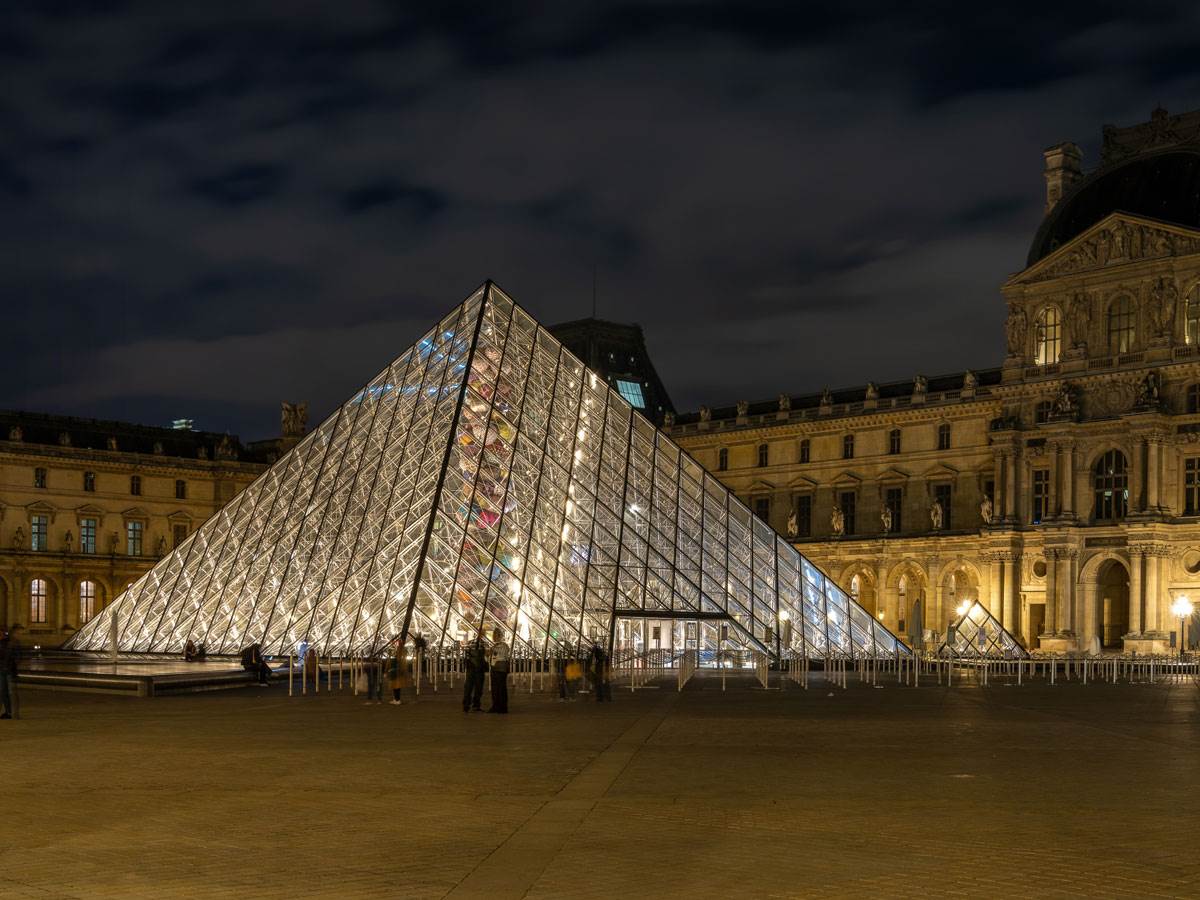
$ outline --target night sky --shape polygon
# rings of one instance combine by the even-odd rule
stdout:
[[[1106,4],[949,4],[916,13],[908,4],[856,4],[557,3],[516,15],[513,6],[357,2],[65,3],[40,1],[0,12],[0,200],[2,207],[0,406],[160,424],[188,415],[202,428],[260,438],[278,433],[278,401],[308,399],[314,424],[488,276],[546,323],[589,316],[595,267],[601,317],[642,323],[653,359],[680,409],[1000,364],[1003,348],[1001,281],[1022,265],[1044,204],[1041,149],[1067,139],[1081,144],[1089,169],[1097,160],[1101,124],[1143,122],[1156,102],[1176,113],[1200,105],[1196,5]]]

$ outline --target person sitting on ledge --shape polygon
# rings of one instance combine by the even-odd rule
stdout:
[[[191,662],[198,660],[198,651],[194,642],[189,638],[185,646],[184,655],[185,661]]]
[[[272,670],[263,657],[260,644],[256,642],[243,649],[241,656],[241,663],[244,669],[257,675],[259,686],[268,686]]]

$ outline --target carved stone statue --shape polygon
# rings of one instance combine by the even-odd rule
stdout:
[[[789,411],[791,408],[791,399],[789,395],[785,393],[780,393],[778,399],[778,407],[779,411]]]
[[[933,530],[938,531],[943,527],[944,513],[941,503],[935,500],[931,505],[929,512]]]
[[[798,511],[793,507],[787,520],[787,536],[790,538],[796,538],[798,535]]]
[[[1160,401],[1160,375],[1155,371],[1151,371],[1139,382],[1137,398],[1134,405],[1137,409],[1147,409],[1158,408]]]
[[[990,525],[992,521],[994,509],[993,508],[993,501],[989,495],[984,495],[980,505],[980,512],[982,521],[984,525]]]
[[[749,402],[746,400],[739,400],[736,405],[737,416],[740,418],[747,416],[749,407]]]
[[[832,406],[833,402],[833,398],[830,389],[826,387],[823,390],[820,400],[820,406]]]
[[[22,526],[18,526],[15,531],[14,535],[13,548],[16,550],[20,550],[29,549],[26,543],[25,533]]]
[[[107,449],[111,451],[116,451],[119,449],[117,437],[113,436],[108,436],[106,443]]]
[[[70,555],[73,551],[73,542],[74,538],[71,530],[68,529],[64,537],[64,552]]]
[[[207,447],[203,446],[199,446],[197,450],[197,458],[203,460],[208,458],[208,452]]]
[[[70,447],[72,443],[72,440],[69,432],[64,431],[59,433],[58,442],[61,446]]]
[[[1006,323],[1007,349],[1010,356],[1016,356],[1023,355],[1028,324],[1025,312],[1020,307],[1010,307],[1009,313]]]
[[[109,538],[109,552],[112,556],[116,554],[119,543],[119,537],[116,531],[110,533]]]
[[[157,555],[160,559],[165,555],[167,550],[166,541],[164,536],[160,536],[156,547]]]
[[[220,439],[215,448],[215,458],[221,460],[233,460],[237,459],[237,452],[229,434],[225,434]]]
[[[712,417],[711,409],[707,406],[702,405],[699,410],[699,422],[710,422]]]
[[[883,535],[890,534],[894,525],[892,509],[888,506],[884,505],[881,510],[881,523]]]
[[[23,439],[23,431],[22,427],[18,425],[14,425],[9,430],[8,440],[15,442],[21,442]]]
[[[1090,302],[1088,296],[1082,292],[1074,294],[1068,306],[1066,314],[1067,334],[1069,344],[1073,348],[1087,348],[1087,332],[1090,315]]]
[[[968,370],[964,374],[962,389],[965,391],[973,391],[977,387],[978,381],[976,374],[972,371]]]
[[[921,374],[914,377],[913,390],[914,395],[923,395],[927,393],[928,383],[927,378]]]
[[[163,455],[164,451],[163,445],[160,441],[156,441],[153,445],[152,450],[153,454],[158,455]]]
[[[845,520],[844,513],[840,505],[835,504],[832,511],[831,518],[831,522],[832,532],[834,536],[843,536],[845,527]]]
[[[307,423],[307,402],[292,403],[285,401],[281,405],[281,432],[283,437],[302,437],[306,431]]]
[[[1152,335],[1160,337],[1170,335],[1173,329],[1175,314],[1179,299],[1179,293],[1172,278],[1164,276],[1158,279],[1150,291],[1150,301],[1147,309]]]
[[[873,382],[868,382],[866,388],[865,395],[865,399],[869,401],[878,399],[879,395],[878,386]]]
[[[1071,383],[1062,383],[1053,401],[1053,411],[1055,416],[1074,416],[1078,410],[1077,389]]]
[[[675,414],[670,411],[665,411],[663,418],[663,423],[664,427],[672,427],[675,423]]]

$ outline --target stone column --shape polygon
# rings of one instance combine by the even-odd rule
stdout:
[[[1159,458],[1161,445],[1156,439],[1148,439],[1146,448],[1147,461],[1146,509],[1156,510],[1160,507],[1159,496]]]
[[[1143,492],[1144,484],[1143,470],[1145,463],[1145,456],[1142,437],[1135,436],[1133,451],[1133,458],[1130,473],[1130,486],[1131,508],[1133,512],[1140,512],[1146,509],[1146,499]]]
[[[890,629],[894,629],[899,619],[891,614],[889,599],[887,595],[885,579],[885,565],[883,560],[878,560],[875,566],[875,587],[877,612],[881,609],[884,613],[884,624]]]
[[[1063,488],[1063,494],[1061,506],[1062,515],[1066,518],[1073,518],[1075,513],[1075,493],[1074,448],[1073,444],[1065,444],[1063,450],[1062,482]]]
[[[1057,604],[1058,560],[1057,550],[1053,549],[1045,549],[1046,568],[1045,617],[1043,627],[1043,633],[1050,635],[1056,634],[1059,629],[1057,623]]]
[[[1135,635],[1142,634],[1142,553],[1139,547],[1130,547],[1131,563],[1129,598],[1129,633]],[[1100,614],[1102,623],[1103,619],[1102,608]]]
[[[989,554],[990,573],[989,590],[987,608],[993,615],[1003,619],[1002,579],[1003,564],[1001,558],[995,554]]]
[[[1058,607],[1057,624],[1059,632],[1066,632],[1078,634],[1077,624],[1080,618],[1076,605],[1076,587],[1075,561],[1077,555],[1074,550],[1060,552],[1063,569],[1063,579],[1061,583],[1060,594],[1061,598]]]
[[[1061,444],[1055,443],[1050,447],[1049,460],[1049,476],[1051,495],[1048,499],[1046,518],[1055,518],[1060,514],[1062,507],[1062,496],[1063,492],[1059,479],[1061,469],[1058,462],[1061,449]]]
[[[1003,558],[1003,577],[1004,583],[1003,592],[1004,596],[1003,605],[1002,625],[1012,633],[1016,635],[1019,631],[1019,578],[1016,572],[1016,559],[1014,554],[1006,553]]]
[[[1005,462],[1005,518],[1011,522],[1015,519],[1016,511],[1016,463],[1014,450],[1010,448],[1006,451]]]
[[[1145,564],[1145,612],[1143,624],[1144,632],[1158,632],[1161,626],[1159,614],[1160,606],[1159,587],[1159,574],[1161,558],[1156,549],[1151,549],[1146,553]]]

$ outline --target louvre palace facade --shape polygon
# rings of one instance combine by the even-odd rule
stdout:
[[[1200,599],[1200,143],[1200,112],[1172,116],[1158,108],[1146,124],[1104,128],[1101,160],[1085,173],[1080,148],[1069,142],[1044,151],[1045,213],[1023,268],[998,287],[1008,310],[998,367],[754,402],[667,417],[664,427],[671,436],[885,625],[896,633],[943,632],[965,600],[978,600],[1031,650],[1108,649],[1160,652],[1170,648],[1180,629],[1170,607],[1179,594]]]

